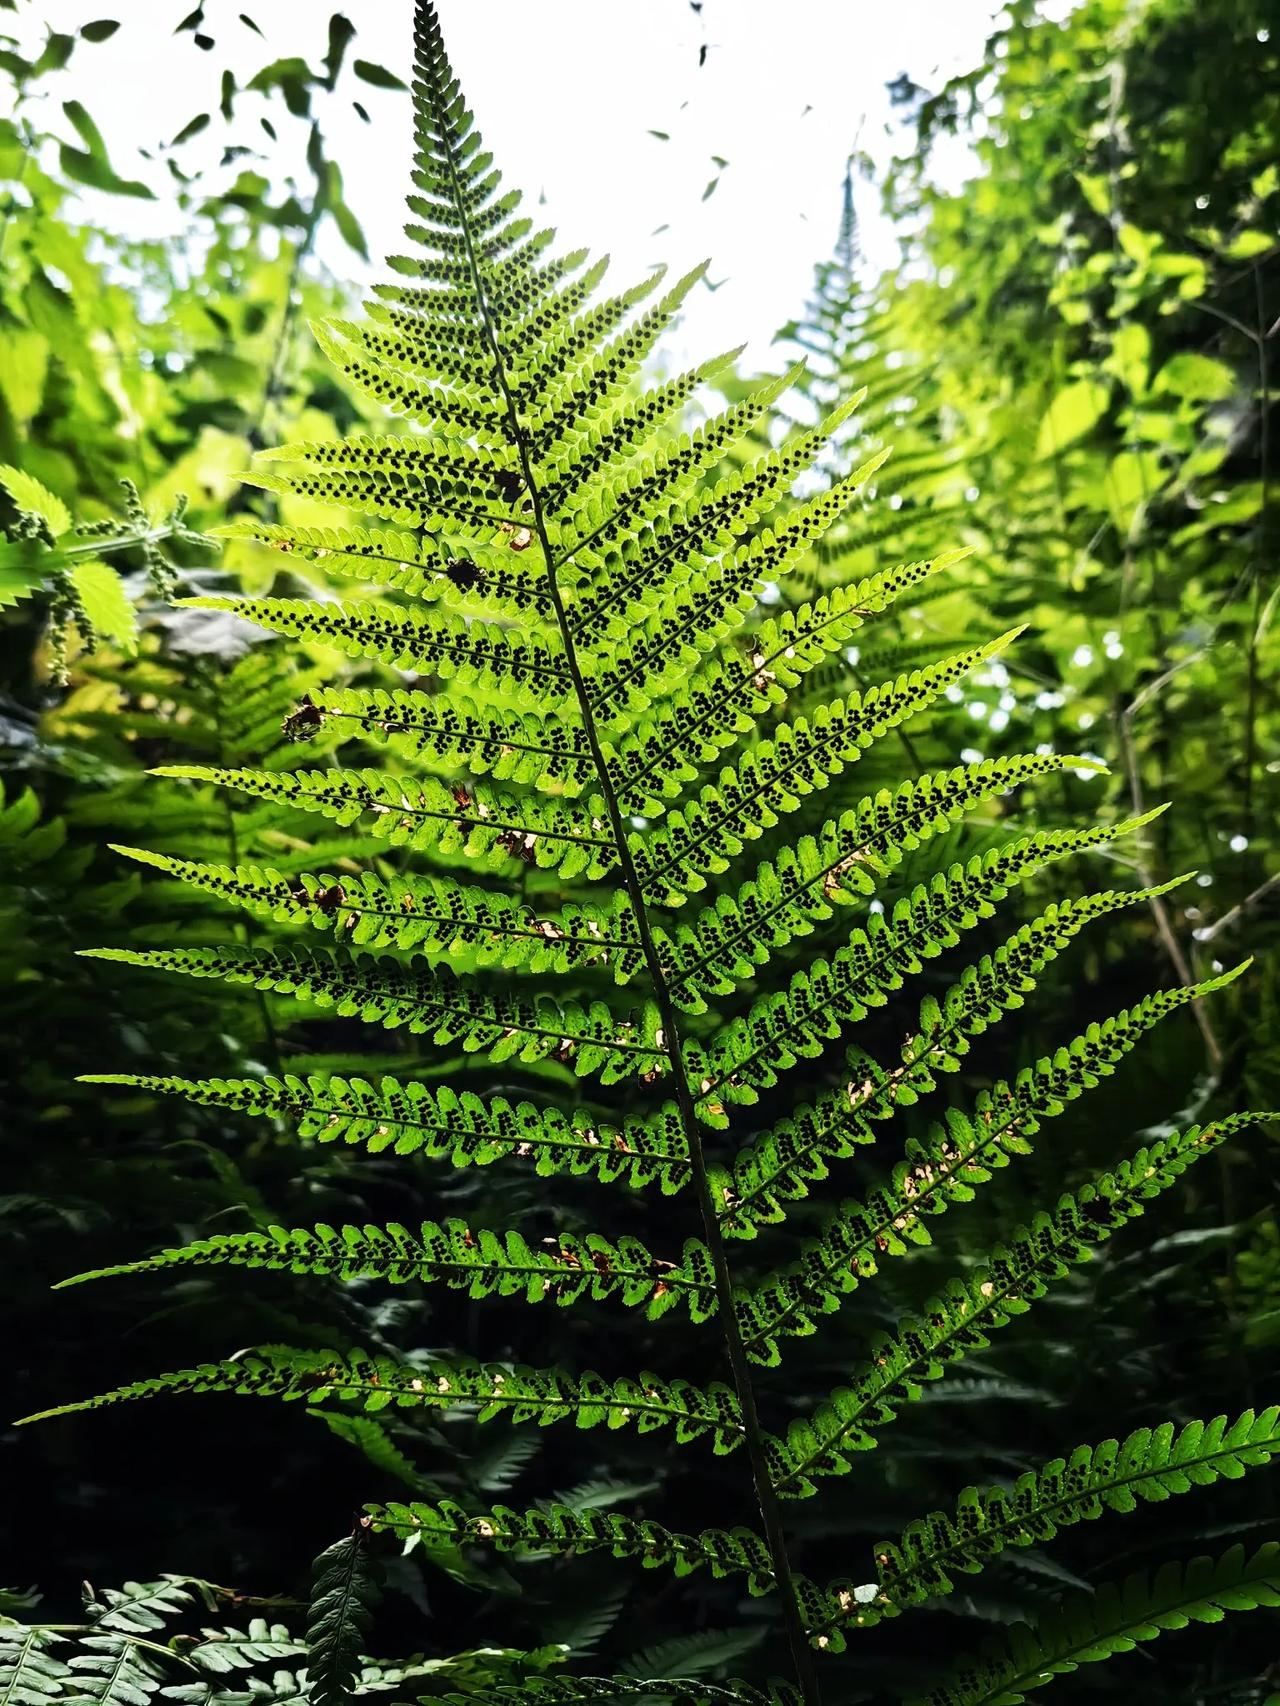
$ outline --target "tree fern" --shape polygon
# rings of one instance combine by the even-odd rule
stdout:
[[[761,1412],[787,1413],[757,1372],[840,1308],[881,1262],[929,1239],[928,1222],[1026,1150],[1040,1125],[1113,1070],[1149,1027],[1237,974],[1136,1002],[927,1128],[867,1195],[830,1206],[816,1232],[762,1274],[730,1261],[731,1244],[774,1224],[893,1115],[933,1091],[1084,927],[1153,892],[1111,888],[1052,904],[912,1006],[899,1058],[878,1060],[873,1018],[1023,884],[1063,859],[1113,851],[1148,820],[1022,831],[902,884],[903,862],[1018,785],[1094,762],[1042,753],[976,763],[857,793],[858,763],[1018,638],[989,634],[850,688],[849,639],[897,600],[956,568],[963,552],[841,577],[839,551],[825,551],[818,595],[782,596],[882,460],[878,453],[818,495],[787,507],[791,486],[823,456],[838,458],[856,395],[754,458],[741,451],[795,374],[755,383],[729,408],[686,430],[684,409],[725,356],[645,390],[643,364],[701,273],[597,298],[604,271],[580,251],[558,257],[504,188],[450,70],[432,5],[417,7],[412,257],[394,257],[365,319],[316,329],[339,374],[414,430],[286,447],[259,460],[254,484],[359,516],[320,526],[242,518],[227,532],[380,589],[377,598],[198,600],[315,646],[413,673],[390,687],[310,686],[285,722],[284,739],[354,738],[385,760],[303,769],[224,756],[163,771],[359,831],[355,872],[123,849],[161,874],[276,927],[267,940],[105,950],[105,958],[288,997],[299,1015],[338,1014],[430,1044],[425,1077],[186,1078],[157,1073],[97,1079],[290,1121],[307,1140],[652,1187],[669,1197],[646,1240],[558,1226],[546,1241],[461,1219],[220,1232],[76,1278],[229,1264],[350,1280],[434,1283],[477,1298],[607,1304],[651,1321],[683,1315],[723,1355],[722,1380],[603,1374],[442,1357],[416,1361],[275,1346],[131,1384],[53,1413],[171,1392],[224,1391],[366,1412],[460,1405],[485,1420],[656,1430],[740,1464],[755,1507],[750,1523],[683,1533],[649,1516],[564,1498],[527,1509],[426,1498],[370,1506],[369,1526],[405,1537],[535,1554],[606,1552],[679,1576],[700,1568],[776,1599],[805,1706],[821,1697],[815,1656],[979,1563],[1023,1502],[1040,1529],[1125,1502],[1100,1446],[1080,1469],[1088,1489],[1050,1510],[1053,1465],[1012,1495],[979,1496],[882,1553],[867,1582],[816,1583],[793,1566],[784,1502],[851,1468],[906,1403],[1013,1320],[1201,1158],[1262,1115],[1242,1113],[1157,1138],[1037,1214],[871,1345],[844,1385],[772,1434]],[[790,1685],[718,1689],[624,1678],[520,1681],[510,1698],[790,1700]],[[1214,1423],[1170,1466],[1149,1440],[1147,1490],[1209,1475]],[[350,1679],[350,1596],[339,1583],[335,1614],[328,1698]],[[468,1055],[504,1065],[504,1082],[482,1095],[441,1082]],[[1231,1436],[1214,1473],[1262,1462],[1267,1445]],[[801,1102],[795,1069],[823,1062]]]

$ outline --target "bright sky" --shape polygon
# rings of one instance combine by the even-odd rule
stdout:
[[[700,12],[682,0],[441,0],[439,11],[456,70],[509,184],[545,200],[544,218],[558,225],[566,244],[613,255],[612,278],[627,283],[661,259],[680,271],[708,256],[718,291],[697,290],[673,354],[749,342],[748,361],[765,365],[772,332],[803,305],[815,261],[829,254],[836,232],[843,163],[856,138],[874,157],[888,157],[886,81],[905,70],[926,87],[978,62],[997,0],[790,0],[705,0]],[[170,139],[198,112],[212,111],[216,123],[180,157],[188,165],[221,147],[217,81],[228,64],[242,82],[267,60],[292,54],[321,62],[331,6],[317,0],[206,0],[203,30],[216,44],[206,52],[171,32],[196,0],[28,0],[1,24],[37,49],[47,28],[73,32],[96,17],[119,17],[123,26],[105,44],[79,46],[67,71],[47,80],[47,127],[76,140],[57,103],[79,98],[104,132],[117,172],[147,181],[162,199],[157,203],[86,194],[90,216],[140,235],[173,229],[166,168],[135,155]],[[375,257],[400,247],[410,128],[407,97],[355,82],[348,67],[336,94],[316,108]],[[350,53],[410,77],[411,0],[345,0],[359,37]],[[877,215],[875,186],[863,183],[858,198],[865,247],[876,264],[892,259],[892,239]],[[361,264],[330,231],[321,256],[340,275],[361,281]],[[940,166],[951,177],[964,171],[958,147]],[[374,123],[366,126],[351,109],[353,96],[366,104]],[[264,41],[239,20],[242,6],[260,27]],[[250,111],[269,111],[261,96],[249,96]]]

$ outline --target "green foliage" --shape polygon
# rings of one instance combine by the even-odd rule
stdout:
[[[164,1394],[220,1391],[295,1400],[347,1421],[350,1440],[402,1481],[418,1474],[389,1423],[416,1409],[671,1434],[740,1463],[760,1525],[682,1527],[612,1508],[635,1484],[598,1478],[528,1509],[427,1486],[412,1501],[372,1502],[360,1529],[317,1560],[306,1694],[329,1704],[359,1690],[359,1650],[372,1594],[365,1531],[390,1532],[460,1575],[474,1546],[522,1556],[607,1554],[681,1577],[700,1567],[778,1600],[801,1700],[819,1700],[814,1659],[988,1561],[1006,1527],[1017,1546],[1101,1510],[1243,1472],[1268,1460],[1276,1414],[1132,1436],[1119,1474],[1105,1446],[911,1529],[863,1585],[799,1575],[782,1503],[845,1473],[902,1409],[1070,1276],[1226,1138],[1271,1116],[1241,1110],[1154,1137],[971,1254],[925,1304],[897,1312],[826,1398],[793,1389],[782,1433],[764,1431],[752,1364],[771,1367],[893,1256],[931,1242],[926,1220],[977,1195],[1042,1127],[1102,1080],[1157,1022],[1230,984],[1244,965],[1137,1000],[911,1137],[887,1181],[835,1207],[801,1240],[740,1270],[728,1241],[767,1233],[892,1116],[936,1089],[1088,923],[1138,901],[1157,908],[1175,885],[1154,881],[1051,904],[921,1002],[895,1064],[878,1016],[896,1016],[906,987],[1054,861],[1147,831],[1157,813],[1000,837],[993,805],[1012,786],[1099,764],[1022,751],[902,780],[883,758],[891,736],[920,768],[904,724],[1002,659],[1021,627],[845,685],[851,638],[966,555],[933,542],[897,569],[865,572],[858,559],[876,535],[845,517],[885,458],[878,448],[816,495],[788,508],[789,489],[823,457],[842,458],[858,392],[756,456],[750,441],[798,371],[754,385],[689,432],[680,413],[723,359],[646,391],[642,367],[698,273],[633,317],[646,289],[591,305],[603,272],[580,251],[560,257],[506,191],[449,68],[433,7],[421,3],[416,25],[414,257],[394,257],[364,321],[329,318],[318,344],[350,386],[423,431],[304,439],[260,458],[249,477],[271,507],[229,536],[381,588],[353,599],[200,594],[183,607],[274,629],[302,647],[413,673],[412,687],[308,686],[283,720],[284,749],[252,766],[251,718],[213,753],[158,769],[171,782],[248,793],[253,831],[321,814],[340,828],[335,858],[296,836],[289,863],[208,850],[120,847],[205,918],[208,900],[237,909],[245,935],[91,950],[92,958],[256,990],[275,1047],[274,1012],[312,1028],[340,1016],[397,1036],[419,1076],[354,1077],[339,1068],[185,1079],[163,1071],[97,1073],[89,1080],[292,1121],[307,1138],[455,1163],[593,1176],[593,1185],[662,1183],[649,1235],[579,1229],[566,1203],[543,1242],[470,1216],[281,1227],[269,1215],[75,1277],[241,1267],[460,1292],[469,1298],[626,1305],[645,1324],[684,1314],[724,1359],[732,1385],[467,1359],[277,1345],[127,1384],[45,1416]],[[1158,1577],[1149,1617],[1161,1627],[1199,1607],[1260,1604],[1272,1586],[1229,1556],[1220,1579]],[[622,1678],[491,1681],[488,1698],[769,1697]],[[386,760],[296,770],[298,743],[372,737]],[[1106,403],[1088,386],[1060,394],[1046,432],[1083,440]],[[979,850],[921,874],[915,854],[986,809]],[[823,1074],[856,1027],[846,1075],[797,1110],[786,1092],[802,1062]],[[1042,1625],[1043,1669],[1068,1669],[1082,1654],[1079,1623]],[[1087,1644],[1123,1647],[1141,1597],[1127,1587]],[[888,779],[833,817],[828,796],[856,761]],[[390,528],[292,521],[299,500],[378,518]],[[304,74],[283,60],[262,75],[296,106]],[[717,1136],[763,1101],[767,1111],[733,1149]],[[435,1081],[485,1060],[480,1095]],[[924,450],[904,458],[908,484],[938,470]],[[775,614],[780,580],[815,578]],[[106,1701],[117,1673],[85,1659]],[[147,1685],[128,1679],[122,1699],[143,1706]]]
[[[341,1706],[351,1696],[358,1673],[361,1645],[368,1631],[377,1590],[376,1576],[368,1552],[365,1528],[359,1526],[352,1535],[332,1545],[316,1559],[307,1630],[309,1697],[318,1706]]]
[[[1191,1622],[1216,1623],[1228,1612],[1276,1606],[1280,1601],[1280,1548],[1269,1542],[1250,1558],[1242,1546],[1233,1547],[1218,1559],[1198,1557],[1186,1565],[1166,1564],[1153,1579],[1139,1573],[1120,1584],[1103,1586],[1088,1600],[1077,1599],[1048,1615],[1036,1629],[1014,1629],[1007,1643],[977,1657],[958,1671],[955,1681],[922,1698],[913,1706],[1014,1706],[1054,1676],[1073,1672],[1083,1663],[1096,1662],[1127,1651],[1165,1631],[1184,1628]]]

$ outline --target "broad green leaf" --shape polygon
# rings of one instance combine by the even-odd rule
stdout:
[[[1050,458],[1085,435],[1106,411],[1109,399],[1109,388],[1097,380],[1088,379],[1074,382],[1057,393],[1041,420],[1037,437],[1036,455],[1041,459]]]
[[[0,482],[19,509],[43,518],[56,538],[68,531],[72,524],[71,514],[61,499],[32,476],[24,471],[6,464],[0,464]]]
[[[1219,401],[1230,395],[1236,386],[1236,377],[1231,368],[1222,362],[1193,351],[1182,351],[1170,358],[1156,376],[1155,389],[1194,401]]]
[[[96,633],[116,643],[127,653],[136,650],[136,615],[117,574],[99,559],[85,559],[74,564],[70,572],[88,620]]]

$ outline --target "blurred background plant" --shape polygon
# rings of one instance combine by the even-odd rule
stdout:
[[[1023,1201],[1092,1171],[1132,1132],[1280,1098],[1277,839],[1275,372],[1280,344],[1280,18],[1268,0],[1011,0],[970,73],[928,87],[898,79],[894,167],[871,188],[862,154],[831,198],[837,240],[780,346],[810,364],[785,406],[801,419],[860,385],[869,392],[831,478],[885,445],[894,452],[835,540],[842,573],[973,546],[942,588],[885,621],[839,667],[854,687],[1020,621],[1031,625],[1016,649],[953,695],[969,727],[965,760],[1042,747],[1105,758],[1105,782],[1068,776],[1015,809],[1059,822],[1173,801],[1129,876],[1143,884],[1194,869],[1196,882],[1073,954],[1023,1023],[983,1057],[994,1079],[1158,983],[1182,983],[1251,952],[1256,966],[1204,1015],[1171,1021],[1083,1114],[1064,1117],[1039,1176],[996,1188],[880,1299],[907,1308]],[[147,172],[169,180],[172,235],[132,239],[79,198],[153,196],[92,119],[93,56],[114,20],[0,42],[10,116],[0,121],[0,782],[0,952],[5,1142],[0,1208],[14,1320],[8,1358],[13,1416],[144,1373],[262,1342],[476,1350],[467,1305],[195,1275],[147,1292],[48,1293],[62,1275],[211,1230],[365,1217],[371,1198],[404,1219],[442,1210],[432,1170],[324,1148],[175,1102],[104,1100],[76,1071],[307,1070],[291,1004],[211,985],[184,996],[74,955],[77,947],[244,932],[174,883],[142,880],[109,846],[140,841],[174,853],[355,869],[368,850],[279,808],[145,775],[160,762],[298,762],[291,712],[314,686],[358,679],[358,666],[270,641],[215,612],[170,607],[166,590],[288,592],[297,568],[246,540],[206,549],[207,528],[277,501],[237,483],[253,451],[272,440],[331,437],[372,421],[315,349],[306,323],[352,297],[326,257],[346,250],[359,277],[366,244],[318,115],[399,85],[336,14],[316,64],[290,56],[221,80],[218,110],[194,113]],[[40,1582],[52,1614],[72,1616],[77,1584],[178,1570],[264,1595],[305,1595],[310,1560],[365,1500],[402,1489],[502,1497],[538,1450],[573,1502],[602,1504],[659,1490],[689,1503],[694,1527],[715,1493],[649,1441],[609,1439],[609,1469],[587,1440],[532,1445],[449,1414],[430,1426],[211,1402],[127,1412],[4,1436],[13,1583]],[[888,1478],[797,1509],[833,1568],[973,1479],[1011,1475],[1066,1442],[1107,1437],[1117,1407],[1137,1421],[1232,1412],[1275,1397],[1280,1363],[1280,1149],[1260,1134],[1186,1188],[1147,1241],[1106,1254],[899,1427]],[[756,1629],[725,1583],[687,1585],[705,1632],[678,1652],[664,1650],[663,1588],[572,1559],[550,1572],[417,1550],[392,1566],[384,1651],[509,1645],[550,1629],[578,1661],[716,1676],[738,1668]],[[1088,1679],[1098,1699],[1133,1687],[1133,1666],[1161,1698],[1263,1703],[1276,1691],[1274,1621],[1259,1616],[1215,1646],[1190,1636]],[[1116,1568],[1086,1526],[1049,1561],[1024,1551],[934,1615],[931,1659]],[[1124,1566],[1138,1568],[1196,1539],[1247,1540],[1274,1515],[1274,1486],[1256,1477],[1246,1498],[1220,1494],[1214,1535],[1181,1509],[1154,1513]],[[920,1659],[889,1622],[869,1636],[839,1695],[851,1701],[909,1685]],[[527,1205],[510,1174],[474,1168],[449,1189],[472,1219],[512,1222]],[[837,1378],[875,1323],[861,1320],[793,1364],[797,1400]],[[901,261],[882,273],[861,254],[858,217],[880,194],[900,239]],[[956,763],[954,716],[910,729],[912,771]],[[972,175],[957,188],[934,170],[940,145],[968,146]],[[368,1044],[335,1020],[322,1038],[329,1067]],[[85,100],[50,101],[46,79],[83,64]],[[208,54],[203,6],[176,19],[181,45]],[[995,825],[958,829],[950,858],[978,849]],[[563,1350],[582,1325],[555,1317],[546,1362]],[[825,556],[788,591],[798,602],[823,583]],[[1031,1397],[1043,1424],[1032,1439],[1010,1399]],[[858,783],[898,780],[889,752]]]

